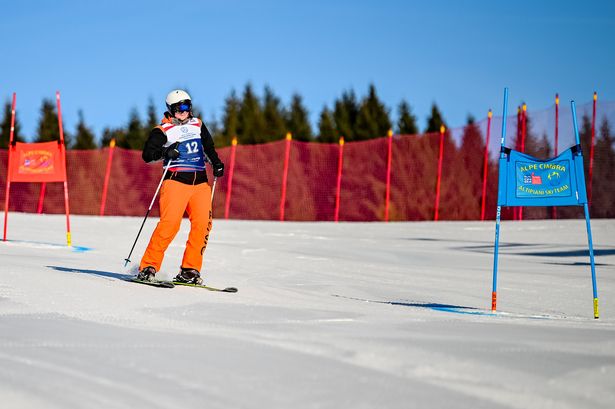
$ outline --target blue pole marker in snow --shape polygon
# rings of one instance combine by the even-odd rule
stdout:
[[[496,311],[497,297],[497,274],[498,266],[499,244],[499,238],[501,215],[500,195],[500,191],[498,191],[498,202],[496,214],[495,242],[494,253],[492,296],[492,304],[491,308],[494,312]],[[508,88],[504,88],[504,95],[503,112],[502,121],[501,143],[500,156],[500,173],[502,168],[501,163],[506,158],[505,153],[505,146],[507,119],[508,93]]]
[[[593,298],[594,318],[599,319],[599,311],[598,296],[596,278],[593,245],[588,204],[586,199],[583,204],[586,223],[586,227],[588,239],[588,243],[592,278]],[[576,106],[574,101],[571,101],[571,105],[575,138],[576,143],[580,148],[580,140],[576,112]],[[585,194],[584,175],[584,171],[581,151],[579,148],[578,153],[580,165],[577,169],[581,176],[580,180],[583,182],[583,191]]]
[[[508,96],[508,89],[505,89],[501,150],[499,164],[499,177],[494,256],[492,300],[492,311],[496,311],[497,289],[497,276],[501,207],[507,206],[583,206],[585,214],[593,287],[594,318],[599,318],[598,301],[593,246],[583,164],[583,158],[580,145],[575,103],[571,100],[573,123],[576,141],[576,145],[566,150],[556,157],[545,160],[541,160],[512,149],[505,147],[506,120]]]

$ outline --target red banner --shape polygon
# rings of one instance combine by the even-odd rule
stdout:
[[[62,153],[62,146],[56,141],[51,142],[33,143],[22,143],[18,142],[11,149],[11,157],[9,173],[9,178],[11,182],[57,182],[66,181],[66,170]]]

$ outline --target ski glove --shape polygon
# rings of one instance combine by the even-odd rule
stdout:
[[[164,149],[163,154],[163,156],[167,159],[174,160],[178,158],[180,154],[178,148],[179,142],[176,142]]]
[[[224,173],[224,165],[222,162],[218,162],[218,163],[212,165],[213,169],[213,175],[216,177],[222,177]]]

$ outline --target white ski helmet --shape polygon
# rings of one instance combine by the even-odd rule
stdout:
[[[186,91],[177,89],[172,91],[167,95],[166,100],[166,104],[167,108],[172,115],[175,112],[187,111],[191,111],[192,106],[191,101],[191,97]],[[177,109],[182,108],[184,109]]]

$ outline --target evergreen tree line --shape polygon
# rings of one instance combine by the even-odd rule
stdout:
[[[359,100],[353,90],[344,91],[331,107],[324,106],[319,116],[316,132],[312,127],[307,110],[299,93],[292,95],[289,105],[285,106],[269,86],[265,86],[262,97],[258,96],[250,84],[246,84],[240,96],[233,90],[225,100],[221,120],[205,120],[218,147],[229,146],[234,136],[242,144],[257,144],[283,139],[289,131],[296,141],[337,142],[342,135],[346,141],[359,141],[385,136],[391,128],[396,134],[419,134],[416,117],[407,101],[402,100],[397,107],[397,121],[392,123],[390,109],[380,100],[373,84],[369,86],[367,94]],[[161,116],[151,98],[146,110],[146,118],[142,120],[136,108],[130,112],[128,122],[125,126],[104,128],[99,139],[85,121],[83,111],[78,111],[78,122],[74,131],[64,130],[66,146],[70,149],[94,149],[108,145],[114,138],[118,147],[141,150],[150,130],[159,124]],[[59,139],[56,107],[51,99],[44,99],[40,109],[40,117],[34,142],[40,142]],[[0,123],[0,148],[6,148],[8,143],[11,117],[11,107],[9,102],[4,104],[3,116]],[[439,109],[434,102],[424,132],[437,132],[444,121]],[[16,141],[24,141],[17,112],[14,135]],[[200,116],[199,107],[194,106],[195,115]]]
[[[255,95],[251,87],[247,84],[241,97],[232,92],[226,101],[224,116],[219,125],[214,121],[211,128],[221,147],[236,134],[241,144],[258,143],[284,138],[285,132],[293,132],[294,140],[336,142],[339,134],[351,141],[384,136],[391,126],[386,108],[378,99],[374,88],[370,87],[368,94],[359,101],[352,91],[344,92],[331,109],[323,108],[317,137],[311,135],[306,112],[298,95],[293,97],[289,108],[284,108],[279,99],[267,87],[262,100]],[[449,131],[445,133],[444,160],[440,207],[440,218],[451,220],[479,219],[482,190],[484,131],[469,116],[459,145],[454,142]],[[413,149],[401,160],[403,169],[393,176],[404,187],[393,192],[407,197],[407,192],[416,192],[411,200],[397,198],[397,208],[392,208],[393,220],[430,220],[433,216],[433,193],[439,138],[433,135],[410,138]],[[615,177],[615,136],[605,116],[596,125],[593,176],[590,191],[592,217],[615,217]],[[140,150],[149,130],[160,121],[154,105],[150,100],[145,123],[141,120],[137,111],[132,110],[126,127],[104,129],[102,136],[103,146],[107,146],[111,138],[115,138],[119,147]],[[541,159],[551,158],[554,153],[547,134],[538,135],[533,129],[532,118],[527,116],[524,152]],[[58,140],[57,114],[52,100],[44,100],[41,109],[41,119],[37,129],[38,141]],[[97,149],[95,135],[85,123],[82,111],[75,132],[65,133],[66,144],[73,149]],[[487,218],[495,218],[498,165],[496,158],[491,158],[488,169]],[[586,180],[589,181],[589,167],[592,120],[586,115],[581,118],[580,137],[584,160]],[[407,116],[400,115],[394,131],[399,134],[417,134],[416,121],[406,103],[400,103],[400,113],[404,112],[405,104]],[[10,128],[10,104],[3,109],[3,119],[0,123],[0,141],[3,148],[7,146]],[[523,215],[525,219],[551,218],[554,214],[551,208],[533,207],[524,209]],[[444,122],[438,109],[434,104],[425,132],[437,132]],[[582,209],[578,207],[559,207],[557,217],[582,217]],[[511,139],[511,146],[521,151],[521,132],[518,128],[515,139]],[[15,139],[23,141],[19,122],[15,121]],[[382,180],[372,180],[374,192],[381,189]],[[503,218],[512,219],[512,208],[505,208]],[[361,184],[366,183],[361,172]],[[365,129],[371,129],[373,134],[366,133]],[[262,135],[273,135],[269,140]]]

